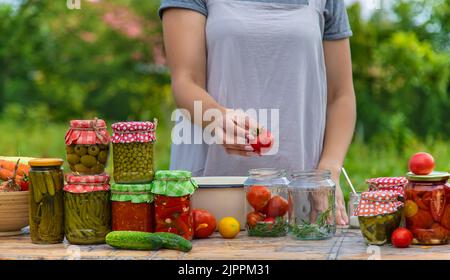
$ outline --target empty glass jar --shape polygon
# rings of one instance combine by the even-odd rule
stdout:
[[[296,239],[303,240],[318,240],[327,239],[333,237],[336,231],[335,214],[335,193],[336,185],[331,179],[331,172],[324,170],[301,171],[293,174],[289,187],[289,199],[291,206],[289,213],[289,228],[290,236]]]

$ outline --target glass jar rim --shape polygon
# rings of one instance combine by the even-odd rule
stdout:
[[[314,177],[326,179],[331,178],[331,171],[329,170],[322,170],[317,169],[313,170],[297,171],[292,173],[291,176],[294,179],[296,179],[308,177]]]
[[[271,177],[275,178],[280,177],[284,177],[286,173],[287,172],[283,169],[269,168],[257,168],[253,169],[250,169],[248,172],[250,177],[259,177],[266,178]]]

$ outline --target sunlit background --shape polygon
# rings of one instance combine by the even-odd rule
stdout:
[[[166,67],[161,36],[161,24],[156,12],[160,1],[122,0],[81,0],[81,9],[68,9],[65,1],[22,1],[0,0],[0,155],[17,156],[41,156],[64,157],[64,135],[70,119],[101,117],[110,123],[117,120],[138,120],[159,119],[158,138],[156,149],[157,169],[167,168],[169,163],[171,121],[170,114],[174,106],[171,95],[169,74]],[[377,176],[396,176],[405,174],[408,157],[413,153],[422,150],[430,152],[436,157],[438,169],[450,171],[450,92],[449,88],[450,66],[450,0],[412,0],[408,1],[368,0],[362,1],[346,1],[354,35],[351,39],[355,86],[358,103],[358,118],[357,131],[345,165],[350,177],[359,188],[364,188],[364,179]],[[343,180],[344,189],[349,189]]]

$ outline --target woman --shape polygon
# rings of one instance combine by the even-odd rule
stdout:
[[[195,175],[245,175],[250,168],[275,167],[290,170],[331,169],[334,181],[339,182],[340,171],[353,134],[356,116],[355,96],[353,87],[349,39],[351,32],[343,0],[164,0],[160,8],[167,57],[172,76],[172,86],[176,105],[194,115],[194,101],[201,101],[203,113],[209,109],[216,109],[224,113],[229,109],[271,108],[279,111],[277,153],[259,156],[248,143],[213,145],[184,144],[172,146],[171,168],[192,170]],[[248,128],[258,120],[241,113],[232,117],[226,116],[221,128],[228,135],[232,134],[235,139],[245,138],[247,142],[254,139]],[[336,217],[337,224],[344,225],[348,223],[342,191],[339,186],[336,193],[337,212]],[[209,123],[200,121],[197,125],[205,127]]]

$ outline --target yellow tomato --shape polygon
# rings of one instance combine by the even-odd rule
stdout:
[[[418,206],[414,201],[410,200],[405,201],[404,212],[405,217],[410,218],[416,215],[419,209],[418,210]]]
[[[234,238],[239,234],[240,230],[240,225],[238,221],[235,218],[231,217],[224,217],[224,218],[220,220],[218,227],[219,232],[222,236],[224,238]]]

